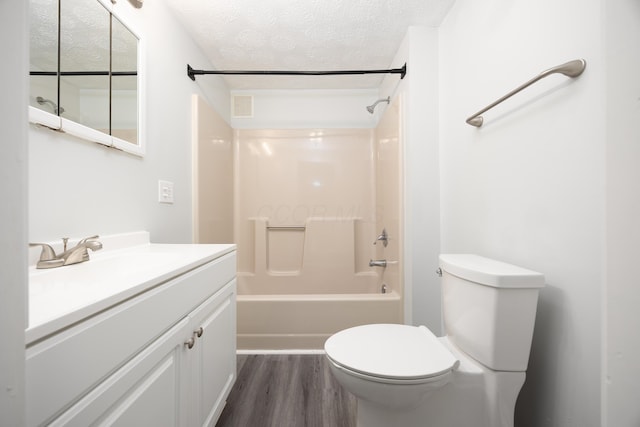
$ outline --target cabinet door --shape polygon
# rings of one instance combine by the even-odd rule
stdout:
[[[236,379],[236,283],[233,279],[229,284],[198,307],[191,315],[196,341],[192,351],[192,382],[193,392],[192,413],[194,417],[192,426],[214,426],[223,409],[228,395]],[[202,334],[198,337],[199,328],[202,328]]]
[[[154,426],[184,426],[188,416],[184,399],[187,392],[188,380],[185,376],[186,353],[185,340],[190,337],[190,320],[185,318],[139,354],[103,382],[54,421],[51,426],[80,426],[85,427],[90,425],[111,426]]]

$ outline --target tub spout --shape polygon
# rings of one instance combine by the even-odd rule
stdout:
[[[387,261],[385,260],[375,260],[371,259],[369,262],[369,266],[372,267],[379,267],[386,268],[387,264]]]

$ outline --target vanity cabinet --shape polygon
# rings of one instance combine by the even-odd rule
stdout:
[[[194,344],[192,348],[185,346],[188,350],[189,390],[188,395],[192,396],[188,403],[192,406],[188,411],[192,418],[189,423],[180,425],[203,426],[213,426],[219,417],[236,376],[236,298],[235,281],[220,295],[214,295],[191,314]]]
[[[27,425],[79,426],[98,425],[137,426],[214,426],[221,412],[236,377],[236,303],[235,252],[231,252],[94,315],[79,323],[27,347]]]
[[[187,425],[180,420],[187,414],[181,412],[182,399],[185,395],[184,356],[184,340],[189,334],[189,319],[184,319],[123,367],[110,376],[77,402],[47,425],[60,426],[116,425],[127,426],[161,425],[172,426]]]

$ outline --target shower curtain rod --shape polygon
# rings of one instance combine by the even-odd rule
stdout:
[[[253,70],[199,70],[193,69],[188,63],[187,68],[187,74],[190,79],[194,81],[196,75],[214,74],[225,75],[289,75],[310,76],[333,75],[377,74],[400,74],[402,79],[405,77],[407,69],[406,62],[401,68],[372,70],[347,70],[325,71],[275,71]]]

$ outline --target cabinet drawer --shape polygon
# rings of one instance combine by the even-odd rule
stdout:
[[[234,278],[236,265],[235,253],[230,253],[93,316],[55,335],[27,348],[26,372],[27,412],[27,426],[39,425],[51,419],[85,394],[187,314],[209,296],[213,294]]]

